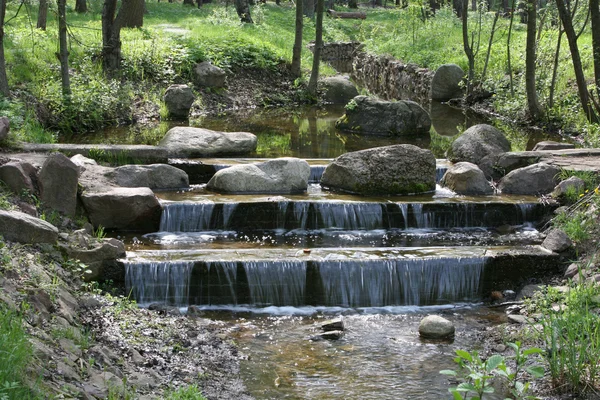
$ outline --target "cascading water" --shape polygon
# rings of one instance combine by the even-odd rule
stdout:
[[[270,262],[260,261],[243,263],[250,293],[250,298],[251,304],[258,305],[269,305],[273,304],[280,305],[299,306],[305,304],[306,272],[307,267],[305,262],[293,261]]]
[[[210,229],[211,218],[215,209],[215,203],[211,202],[194,203],[183,202],[179,203],[168,203],[164,205],[159,230],[170,232],[195,232]]]
[[[125,281],[127,292],[132,294],[133,298],[140,304],[148,304],[154,302],[160,302],[166,304],[177,306],[188,305],[190,277],[194,262],[188,262],[180,261],[178,262],[125,262]]]

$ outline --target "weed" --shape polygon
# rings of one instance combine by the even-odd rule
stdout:
[[[32,394],[27,386],[27,377],[25,373],[28,364],[32,356],[32,349],[22,324],[22,319],[20,315],[3,307],[0,307],[0,399],[18,399],[31,398]]]
[[[99,225],[97,229],[94,232],[94,236],[98,239],[104,239],[106,236],[105,228],[101,225]]]
[[[188,385],[190,386],[181,387],[174,391],[170,391],[167,395],[166,400],[203,400],[207,399],[202,395],[202,393],[199,388],[195,385]]]

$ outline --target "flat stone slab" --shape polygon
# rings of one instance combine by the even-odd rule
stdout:
[[[546,150],[542,151],[507,152],[501,155],[496,164],[505,174],[513,170],[541,162],[556,166],[569,171],[587,171],[600,173],[600,149],[596,148],[580,148],[578,149]]]
[[[53,152],[61,152],[66,155],[71,156],[78,154],[95,159],[101,154],[108,159],[113,159],[117,161],[123,158],[124,164],[141,163],[147,164],[164,163],[168,163],[168,154],[167,149],[158,146],[140,145],[116,145],[94,144],[37,144],[23,143],[19,149],[20,151],[44,153]],[[100,162],[105,160],[96,160]]]

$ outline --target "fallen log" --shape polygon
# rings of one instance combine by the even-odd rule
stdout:
[[[326,14],[332,18],[351,19],[366,19],[366,13],[364,12],[336,12],[335,10],[329,9]]]

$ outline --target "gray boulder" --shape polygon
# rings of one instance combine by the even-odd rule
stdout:
[[[118,239],[112,238],[110,239],[105,239],[99,242],[94,242],[92,248],[87,248],[69,247],[67,251],[68,256],[73,259],[77,259],[86,264],[91,272],[83,277],[87,280],[96,280],[102,278],[102,274],[104,267],[112,268],[118,258],[123,258],[126,254],[124,243]]]
[[[570,149],[574,149],[576,145],[569,143],[558,142],[552,141],[544,141],[537,143],[534,147],[532,151],[548,151],[555,150]]]
[[[0,142],[2,142],[8,139],[8,135],[10,130],[10,122],[8,118],[4,116],[0,117]]]
[[[29,191],[30,193],[34,193],[34,185],[30,176],[27,171],[35,171],[35,168],[29,164],[17,161],[12,161],[0,166],[0,181],[3,181],[12,192],[19,195],[24,191]]]
[[[321,80],[322,87],[324,88],[324,100],[329,103],[336,104],[346,104],[359,94],[355,86],[347,76],[335,76],[333,77],[328,77]]]
[[[195,65],[193,71],[193,76],[194,84],[198,86],[205,87],[211,87],[220,88],[225,86],[226,74],[222,69],[213,65],[209,62],[204,61]]]
[[[77,154],[71,157],[71,161],[76,165],[81,168],[85,168],[87,166],[94,166],[98,165],[97,161],[91,158],[86,157],[80,154]]]
[[[434,315],[429,315],[421,320],[419,327],[419,335],[424,338],[429,339],[441,339],[452,338],[455,333],[455,328],[452,322],[440,316]]]
[[[72,162],[68,157],[61,153],[52,153],[46,160],[42,166],[39,174],[40,192],[40,198],[44,207],[57,211],[63,214],[71,216],[75,214],[77,202],[77,195],[79,172],[79,167]]]
[[[194,95],[191,88],[184,84],[175,84],[168,87],[164,94],[163,101],[164,101],[170,116],[175,118],[188,119],[189,111],[195,99]]]
[[[551,194],[552,197],[556,199],[560,199],[566,196],[567,193],[570,192],[577,194],[583,193],[585,188],[585,183],[582,179],[575,176],[569,178],[560,182],[554,189]]]
[[[473,126],[468,129],[454,141],[447,155],[449,160],[455,163],[465,161],[478,165],[487,178],[494,176],[493,166],[500,155],[505,152],[510,151],[511,145],[502,132],[492,126],[483,124]]]
[[[456,97],[462,96],[462,91],[460,84],[462,81],[465,74],[461,67],[455,64],[444,64],[437,69],[433,77],[431,85],[431,99],[438,101],[446,101]]]
[[[572,242],[568,236],[565,232],[559,229],[552,229],[547,235],[545,239],[541,246],[551,251],[559,253],[568,250],[572,246]]]
[[[57,242],[58,236],[58,229],[50,223],[21,212],[0,210],[0,235],[6,240],[15,242],[32,244],[43,243],[48,243],[52,244]]]
[[[152,189],[172,189],[185,188],[189,187],[188,175],[180,169],[167,164],[154,164],[150,165],[127,165],[116,168],[105,175],[114,180],[119,186],[126,187],[148,187]]]
[[[336,121],[336,128],[365,135],[386,136],[405,136],[428,135],[431,127],[431,120],[426,110],[415,102],[402,100],[393,102],[380,100],[366,96],[357,96],[346,105],[346,113]]]
[[[441,185],[447,187],[457,193],[465,195],[486,195],[493,194],[493,189],[492,187],[485,177],[484,173],[474,164],[467,162],[459,162],[450,167],[444,175],[441,181]]]
[[[245,132],[219,132],[201,128],[185,127],[176,127],[169,130],[159,144],[166,148],[170,157],[177,158],[208,157],[230,155],[244,155],[255,151],[257,143],[257,137],[251,133]]]
[[[236,165],[218,171],[210,180],[207,185],[207,188],[218,192],[237,193],[294,193],[306,191],[310,174],[310,166],[306,161],[295,158],[279,158],[261,163],[254,164]]]
[[[427,192],[435,190],[435,178],[436,160],[431,152],[412,145],[404,144],[369,149],[343,154],[326,167],[321,180],[321,186],[332,189],[361,194],[407,194]]]
[[[558,176],[561,168],[543,163],[539,163],[533,165],[517,169],[511,172],[501,179],[498,188],[502,193],[509,194],[534,195],[538,195],[550,193],[558,182]]]
[[[94,226],[103,226],[104,228],[131,231],[141,231],[146,232],[157,231],[159,227],[162,209],[158,200],[150,188],[118,188],[108,187],[103,191],[84,191],[80,197],[91,221]]]

